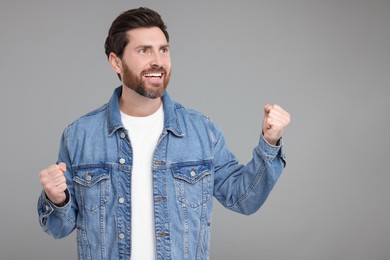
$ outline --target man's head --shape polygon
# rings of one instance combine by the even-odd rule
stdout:
[[[108,59],[111,52],[117,54],[115,55],[122,59],[124,50],[129,41],[127,34],[129,30],[140,28],[145,28],[158,27],[164,34],[168,43],[169,41],[169,35],[167,31],[167,27],[161,17],[158,13],[150,9],[143,7],[136,9],[131,9],[119,15],[113,22],[109,30],[108,35],[105,42],[105,52]]]
[[[135,91],[141,95],[150,98],[156,98],[161,96],[165,90],[169,82],[171,67],[170,62],[169,43],[169,36],[165,25],[160,15],[154,11],[146,8],[139,8],[126,11],[117,17],[112,24],[105,43],[105,51],[111,65],[114,70],[118,75],[119,79],[123,80],[123,85]]]

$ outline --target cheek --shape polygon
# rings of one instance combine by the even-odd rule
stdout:
[[[171,69],[171,63],[170,59],[168,59],[164,62],[164,66],[169,72]]]
[[[126,57],[126,63],[129,70],[136,74],[138,74],[147,67],[148,63],[145,59],[140,58],[139,56],[133,55],[134,56],[130,56]]]
[[[169,54],[164,54],[160,56],[163,64],[164,64],[165,67],[170,68],[171,66],[171,58]]]

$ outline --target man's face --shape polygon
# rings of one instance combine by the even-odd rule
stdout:
[[[150,28],[139,28],[128,31],[129,43],[125,48],[122,60],[123,67],[122,76],[124,86],[125,86],[133,90],[142,96],[154,99],[162,96],[167,87],[170,78],[171,68],[169,46],[163,33],[158,27],[154,27]]]

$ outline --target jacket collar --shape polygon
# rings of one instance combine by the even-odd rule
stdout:
[[[164,131],[170,131],[177,136],[184,136],[184,133],[181,128],[180,119],[177,115],[177,108],[175,103],[166,91],[162,97],[164,112]],[[120,129],[124,128],[121,118],[119,104],[119,99],[122,93],[122,86],[116,88],[107,105],[107,109],[108,131],[110,137],[114,132]]]

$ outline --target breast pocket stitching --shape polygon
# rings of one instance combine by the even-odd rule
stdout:
[[[82,206],[87,210],[94,211],[109,201],[109,195],[108,197],[110,187],[108,181],[110,178],[110,173],[109,169],[105,168],[84,168],[86,169],[81,169],[75,172],[74,182],[78,184],[75,187],[81,201]]]
[[[205,203],[212,197],[211,180],[211,166],[207,164],[202,164],[200,165],[182,166],[174,167],[172,170],[174,178],[177,198],[178,202],[186,205],[192,208],[196,208]]]

